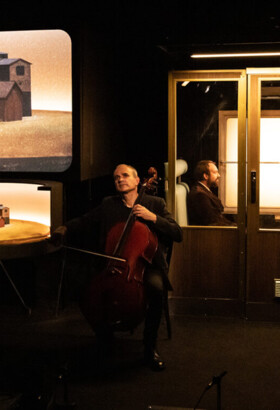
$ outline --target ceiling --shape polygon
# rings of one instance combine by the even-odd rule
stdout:
[[[3,27],[13,26],[31,28],[37,28],[43,24],[51,27],[63,24],[67,26],[82,24],[86,21],[90,23],[92,30],[98,33],[103,33],[104,37],[114,35],[116,40],[126,42],[149,42],[168,45],[197,44],[274,42],[280,40],[280,7],[277,2],[267,2],[261,5],[259,1],[243,1],[227,2],[223,1],[187,0],[131,1],[111,0],[95,1],[90,2],[73,1],[67,9],[64,4],[48,2],[46,6],[42,3],[29,6],[19,3],[16,8],[12,5],[6,4],[1,11],[1,23]]]
[[[280,7],[279,2],[267,2],[260,5],[259,1],[236,0],[235,2],[195,0],[175,0],[141,1],[135,0],[130,2],[122,0],[94,1],[90,2],[74,1],[66,9],[64,3],[48,3],[46,7],[41,3],[29,6],[19,4],[16,8],[12,5],[6,4],[1,13],[2,30],[15,30],[57,28],[68,30],[79,29],[86,25],[98,42],[102,41],[130,54],[143,53],[152,48],[156,48],[166,55],[170,61],[185,61],[185,57],[194,51],[206,50],[217,51],[235,47],[239,50],[243,47],[276,48],[280,49]]]

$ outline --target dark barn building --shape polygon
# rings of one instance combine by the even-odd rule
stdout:
[[[31,63],[19,58],[8,58],[8,54],[4,53],[0,53],[0,81],[13,81],[17,84],[20,89],[22,93],[22,116],[32,116],[31,105]]]
[[[22,92],[16,83],[12,81],[0,81],[0,121],[17,121],[22,120],[23,112],[23,104],[22,100],[23,100]]]

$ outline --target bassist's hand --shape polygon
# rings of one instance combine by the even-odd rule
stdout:
[[[59,226],[52,234],[48,241],[55,246],[62,246],[64,241],[67,230],[66,226]]]
[[[143,206],[139,204],[138,204],[133,207],[133,214],[138,217],[148,221],[151,221],[155,223],[157,218],[155,214]]]

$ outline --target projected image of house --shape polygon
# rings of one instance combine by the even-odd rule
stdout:
[[[8,58],[8,53],[0,53],[0,121],[13,121],[20,120],[25,116],[32,116],[31,105],[31,63],[28,62],[20,58]]]

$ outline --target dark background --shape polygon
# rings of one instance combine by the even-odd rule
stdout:
[[[143,179],[149,166],[157,166],[160,177],[164,177],[163,163],[167,161],[168,135],[168,71],[178,69],[241,68],[257,66],[279,66],[279,58],[265,59],[252,59],[200,61],[190,59],[191,52],[204,50],[211,51],[257,49],[272,49],[280,45],[280,19],[278,2],[267,2],[260,7],[260,2],[237,2],[233,3],[206,1],[184,1],[130,2],[124,1],[94,2],[74,2],[62,4],[43,3],[27,6],[23,4],[11,5],[3,4],[1,11],[1,30],[25,30],[62,29],[68,32],[72,39],[73,73],[73,161],[71,167],[64,173],[43,174],[21,173],[0,174],[0,178],[21,178],[58,180],[64,182],[64,218],[68,219],[83,212],[100,201],[102,197],[114,191],[111,174],[116,164],[126,162],[135,166]],[[83,157],[80,151],[80,138],[93,138],[96,148],[97,166],[88,178],[81,179],[80,168]],[[88,135],[81,135],[81,105],[84,89],[90,89],[91,104],[83,106],[84,113],[89,120]],[[106,145],[106,155],[98,148],[102,140]]]

